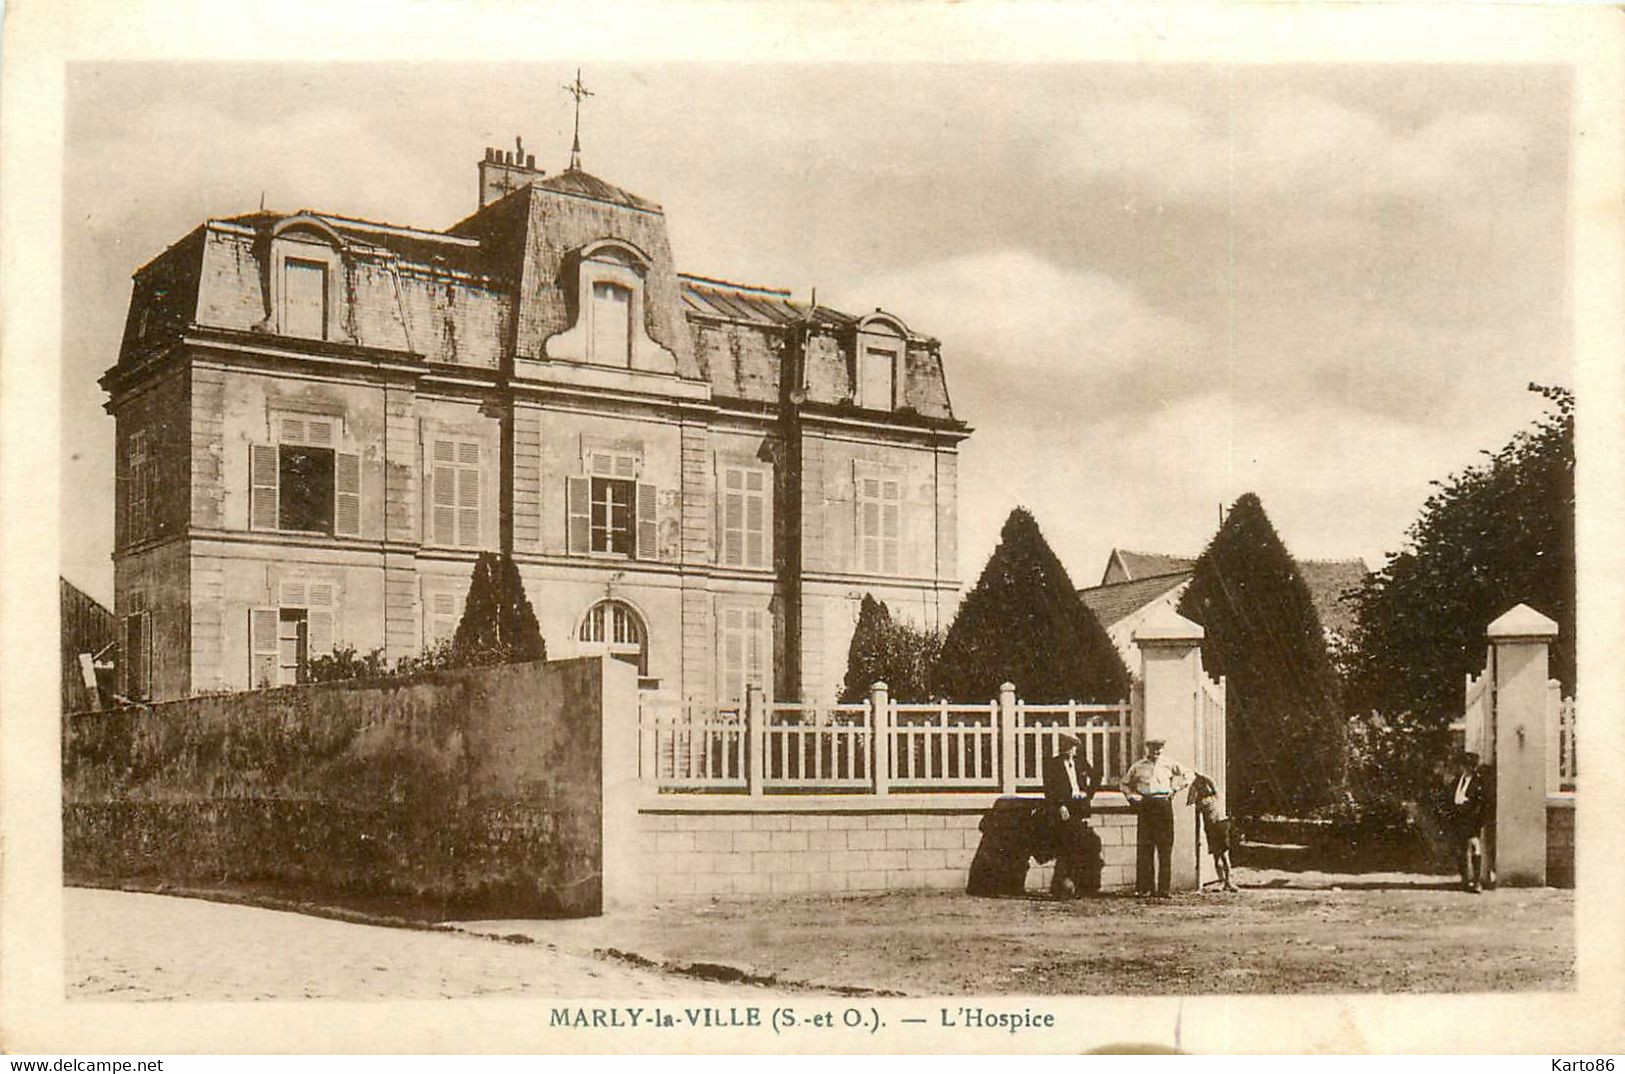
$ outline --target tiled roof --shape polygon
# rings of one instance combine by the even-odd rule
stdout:
[[[1185,582],[1191,576],[1187,570],[1079,590],[1079,596],[1095,615],[1103,627],[1109,627]]]
[[[1132,580],[1080,590],[1078,595],[1107,627],[1161,596],[1191,576],[1195,561],[1182,557],[1115,550],[1131,570],[1148,566],[1185,565],[1150,576],[1135,576]],[[1353,629],[1355,619],[1353,609],[1341,598],[1349,592],[1359,588],[1369,571],[1363,559],[1340,560],[1296,560],[1299,571],[1307,586],[1323,629],[1345,635]]]
[[[531,185],[561,193],[571,194],[651,212],[662,212],[661,205],[606,182],[578,169],[569,169],[559,174],[536,180]]]
[[[807,316],[808,306],[793,300],[788,290],[760,287],[687,274],[679,274],[682,298],[688,314],[759,325],[781,326],[799,322]],[[855,319],[848,315],[821,305],[814,310],[815,320],[824,325],[850,325]]]
[[[1369,572],[1364,560],[1356,558],[1345,560],[1297,560],[1299,571],[1309,589],[1323,629],[1347,636],[1356,621],[1353,610],[1342,598],[1348,592],[1358,589]]]
[[[1194,567],[1195,558],[1132,551],[1123,549],[1114,549],[1115,554],[1128,574],[1130,580],[1134,580],[1190,570]]]

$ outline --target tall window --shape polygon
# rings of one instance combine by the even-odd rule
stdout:
[[[309,661],[315,657],[331,654],[333,646],[337,587],[334,583],[288,580],[280,583],[277,607],[249,609],[250,655],[250,684],[253,688],[292,685],[309,681]]]
[[[277,443],[250,445],[250,528],[358,536],[360,529],[360,455],[336,451],[340,422],[330,417],[278,416],[273,422]]]
[[[868,346],[863,346],[859,359],[859,382],[858,405],[866,409],[891,410],[895,404],[895,375],[897,356],[897,350]]]
[[[595,280],[591,289],[590,335],[590,361],[596,364],[625,367],[630,365],[631,313],[634,306],[632,289],[615,283]]]
[[[283,333],[290,336],[317,339],[327,339],[327,267],[324,263],[287,258],[283,261],[282,314]]]
[[[433,442],[430,481],[432,486],[431,539],[435,544],[476,547],[481,544],[481,496],[480,445],[477,441],[435,438]]]
[[[577,631],[582,655],[602,652],[638,668],[640,675],[647,675],[647,636],[641,619],[631,607],[620,601],[606,600],[591,606]]]
[[[638,457],[632,454],[613,452],[591,452],[585,460],[586,475],[567,478],[567,547],[570,552],[630,556],[651,559],[657,557],[656,491],[653,485],[637,482]]]
[[[128,442],[126,497],[126,542],[139,541],[150,535],[149,513],[152,501],[153,465],[146,430],[132,432]]]
[[[424,640],[426,645],[432,645],[438,642],[451,640],[455,635],[463,614],[465,597],[455,592],[442,590],[425,593],[424,598]]]
[[[764,647],[765,613],[759,608],[723,607],[719,611],[719,649],[720,679],[719,700],[726,704],[743,704],[747,686],[765,686],[766,673]]]
[[[636,483],[626,480],[595,477],[591,481],[590,548],[595,552],[630,555],[634,552],[633,505]]]
[[[723,471],[721,534],[721,562],[728,566],[762,567],[766,565],[768,543],[766,533],[766,475],[761,469],[728,466]]]
[[[899,570],[901,483],[894,478],[864,476],[858,479],[857,521],[858,525],[859,560],[862,569],[866,571],[894,574]]]

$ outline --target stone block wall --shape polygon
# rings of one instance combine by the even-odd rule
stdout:
[[[647,807],[640,815],[638,850],[640,891],[645,898],[782,893],[886,891],[928,889],[963,890],[981,835],[977,825],[992,799],[972,804],[922,807],[902,801],[877,811],[871,798],[861,810],[835,802],[813,809],[801,805],[737,810],[705,806],[684,810]],[[1125,808],[1108,806],[1090,819],[1103,844],[1103,891],[1133,887],[1134,821]],[[1028,872],[1028,890],[1046,890],[1051,868],[1034,866]]]
[[[269,883],[314,896],[403,896],[425,900],[449,912],[540,915],[598,913],[604,896],[606,765],[635,754],[620,740],[604,750],[606,692],[617,683],[625,695],[636,689],[632,669],[598,658],[428,673],[394,680],[295,687],[188,699],[140,709],[74,715],[63,721],[64,871],[69,882],[227,887]]]

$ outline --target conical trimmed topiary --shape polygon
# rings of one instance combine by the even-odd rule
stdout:
[[[1129,675],[1116,649],[1092,612],[1082,603],[1063,565],[1046,542],[1032,514],[1018,507],[1007,518],[998,544],[971,592],[966,596],[942,646],[934,677],[935,692],[956,701],[984,701],[996,695],[1002,682],[1013,682],[1020,697],[1034,702],[1121,701],[1128,693]]]
[[[840,702],[852,702],[864,699],[875,681],[885,680],[885,653],[888,629],[891,624],[889,611],[884,603],[876,600],[872,595],[865,594],[862,599],[858,618],[848,650],[847,669],[840,697]]]
[[[1340,799],[1346,770],[1346,737],[1340,715],[1339,690],[1322,627],[1307,586],[1255,494],[1241,495],[1194,566],[1192,579],[1179,605],[1180,614],[1204,626],[1203,658],[1208,674],[1226,677],[1228,792],[1233,809],[1243,815],[1279,814],[1302,815]]]
[[[452,643],[453,657],[458,664],[471,665],[524,662],[546,659],[546,649],[534,612],[526,596],[521,576],[511,557],[484,551],[476,563],[463,614]]]

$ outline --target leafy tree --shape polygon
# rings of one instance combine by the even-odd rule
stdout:
[[[886,604],[867,594],[863,597],[856,627],[849,647],[847,669],[840,700],[846,702],[864,699],[875,681],[886,681],[891,696],[902,701],[924,701],[930,696],[930,676],[943,640],[937,632],[892,619]]]
[[[465,666],[532,661],[546,659],[546,649],[534,612],[527,598],[517,566],[510,556],[484,551],[476,563],[463,614],[451,645],[453,662]]]
[[[1022,697],[1036,702],[1119,701],[1128,693],[1129,675],[1113,644],[1091,611],[1081,601],[1063,565],[1046,542],[1032,514],[1018,507],[1007,518],[998,544],[971,592],[965,597],[943,644],[933,679],[936,694],[956,700],[985,700],[995,695],[1003,681],[1013,682]]]
[[[1301,814],[1332,803],[1343,791],[1346,749],[1336,676],[1309,589],[1255,494],[1241,495],[1196,563],[1178,612],[1205,627],[1203,652],[1206,671],[1226,678],[1228,781],[1232,804],[1242,814],[1280,813]]]
[[[1447,724],[1462,713],[1464,677],[1484,667],[1487,624],[1515,605],[1524,602],[1556,620],[1560,629],[1551,651],[1551,673],[1571,692],[1575,681],[1575,532],[1573,396],[1567,389],[1529,385],[1552,404],[1545,414],[1481,463],[1436,483],[1404,545],[1354,596],[1357,625],[1342,657],[1350,716],[1372,728],[1362,775],[1369,793],[1423,799],[1428,781],[1450,750]]]

